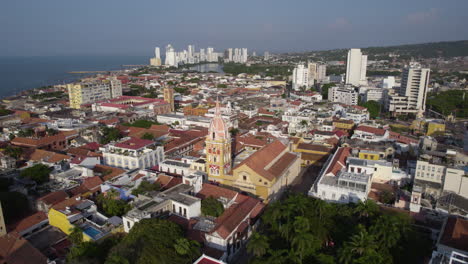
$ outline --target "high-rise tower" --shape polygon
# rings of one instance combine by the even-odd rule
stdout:
[[[360,49],[350,49],[348,53],[347,59],[346,80],[346,84],[350,84],[356,86],[363,85],[367,84],[366,83],[367,55],[363,55]]]
[[[206,141],[206,157],[207,171],[209,179],[217,181],[222,183],[228,179],[232,164],[231,137],[227,125],[221,115],[219,103],[217,100],[215,115],[211,121]]]

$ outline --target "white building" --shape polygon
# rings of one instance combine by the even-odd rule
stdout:
[[[317,68],[316,80],[319,84],[320,83],[324,82],[327,78],[326,73],[326,64],[321,64],[323,63],[319,64],[318,63]]]
[[[393,88],[395,85],[395,77],[393,76],[389,76],[385,78],[382,81],[382,88]]]
[[[201,216],[201,199],[190,194],[195,192],[195,188],[201,188],[202,181],[195,181],[195,185],[181,184],[175,186],[152,197],[140,195],[136,198],[133,204],[133,209],[131,210],[123,217],[124,231],[128,233],[135,224],[143,219],[156,217],[161,214],[166,213],[177,215],[186,219],[197,217]],[[189,180],[185,181],[185,176],[183,181],[192,184]]]
[[[161,146],[157,146],[155,141],[127,137],[116,143],[110,143],[99,149],[103,152],[104,164],[107,165],[127,169],[141,169],[150,168],[157,165],[164,160],[164,148]]]
[[[374,88],[370,88],[365,91],[363,98],[362,98],[364,102],[373,101],[380,102],[378,103],[383,103],[383,102],[386,97],[386,93],[388,93],[388,90],[386,89]]]
[[[300,88],[303,87],[309,88],[309,78],[308,73],[309,75],[309,69],[304,66],[304,64],[299,64],[294,68],[292,78],[292,89],[297,91],[302,89]]]
[[[155,49],[155,57],[151,58],[150,61],[150,65],[153,66],[161,66],[160,49],[161,48],[157,47]]]
[[[330,157],[320,173],[319,177],[310,190],[309,195],[329,202],[346,203],[362,201],[366,201],[371,188],[371,181],[372,175],[367,171],[349,172],[346,168],[346,160],[350,153],[350,149],[340,147],[333,156]]]
[[[430,73],[430,68],[422,68],[420,64],[412,63],[403,70],[401,83],[401,87],[395,91],[398,93],[389,95],[387,105],[388,110],[396,114],[405,113],[416,113],[421,116],[425,109]]]
[[[170,44],[166,46],[166,50],[165,65],[171,67],[178,67],[178,63],[176,53],[174,49],[171,44]]]
[[[359,96],[358,92],[353,88],[349,86],[339,87],[336,86],[334,87],[329,88],[328,95],[328,100],[332,102],[343,103],[343,104],[352,105],[357,105]]]
[[[355,86],[364,85],[367,83],[366,77],[367,61],[367,55],[363,55],[360,49],[350,49],[348,53],[347,60],[346,80],[346,84],[350,84]]]

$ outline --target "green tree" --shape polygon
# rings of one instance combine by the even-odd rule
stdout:
[[[146,132],[147,133],[144,133],[142,137],[141,138],[141,139],[152,140],[154,139],[154,135],[150,133]]]
[[[72,243],[77,245],[83,243],[83,232],[80,227],[75,226],[74,228],[70,229],[71,233],[68,236],[68,238]]]
[[[100,143],[103,144],[107,144],[113,141],[116,141],[123,137],[122,136],[120,132],[117,128],[109,127],[103,127],[101,130],[102,135],[101,138]]]
[[[106,263],[164,263],[168,264],[191,263],[199,257],[200,244],[192,242],[188,243],[182,239],[186,239],[180,226],[172,222],[165,220],[154,218],[142,220],[133,226],[129,233],[122,239],[122,241],[112,248],[108,256]]]
[[[206,215],[216,217],[220,216],[224,211],[224,207],[222,203],[215,198],[213,197],[209,197],[204,199],[203,199],[201,203],[201,210],[204,215]]]
[[[124,201],[118,198],[118,194],[117,193],[117,198],[115,192],[109,191],[105,194],[102,194],[98,195],[97,199],[97,203],[98,207],[105,215],[109,217],[114,216],[121,216],[123,215],[131,209],[131,205],[128,204]]]
[[[380,113],[381,106],[379,102],[371,100],[364,103],[360,103],[359,105],[364,107],[367,108],[368,112],[369,112],[370,118],[375,118],[379,117]]]
[[[4,154],[16,159],[19,159],[21,156],[23,152],[23,149],[19,147],[13,147],[9,145],[5,148],[4,153]]]
[[[160,184],[156,182],[152,183],[146,180],[143,180],[136,189],[132,190],[132,195],[135,195],[144,194],[151,191],[159,191],[161,190],[161,186]]]
[[[261,256],[265,255],[269,248],[268,238],[265,236],[257,232],[254,232],[251,237],[247,245],[247,251],[257,257],[261,257]]]
[[[327,99],[328,97],[328,92],[329,88],[336,86],[336,84],[334,83],[330,83],[326,84],[323,84],[321,88],[321,93],[324,99]]]
[[[38,184],[42,184],[49,181],[49,178],[51,170],[49,167],[43,164],[37,164],[25,169],[20,172],[20,177],[22,178],[26,178],[34,181]]]

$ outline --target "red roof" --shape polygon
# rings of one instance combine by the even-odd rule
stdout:
[[[27,229],[48,219],[48,215],[43,212],[38,212],[36,213],[25,218],[24,218],[16,224],[15,231],[20,232],[21,232]]]
[[[247,196],[243,195],[239,195],[236,201],[238,202],[230,207],[219,217],[215,221],[216,225],[213,231],[225,239],[232,233],[245,221],[260,202],[260,201],[254,198]]]
[[[66,199],[68,198],[68,194],[65,191],[61,190],[59,191],[53,192],[38,198],[38,202],[39,201],[43,202],[48,205],[53,205],[65,200]]]
[[[142,148],[155,143],[154,141],[150,140],[141,139],[135,138],[131,138],[127,140],[122,142],[120,142],[115,144],[116,147],[130,149],[134,150]]]
[[[386,130],[369,126],[361,125],[356,128],[356,131],[361,131],[367,133],[376,135],[381,136],[383,136],[385,134]]]
[[[454,216],[450,216],[447,220],[440,241],[441,244],[460,250],[464,251],[468,251],[468,220],[463,219],[459,217]]]
[[[238,194],[236,191],[230,190],[225,188],[210,184],[204,183],[202,189],[198,192],[196,196],[202,199],[208,198],[209,197],[213,197],[217,199],[221,197],[228,198],[226,199],[231,200],[235,198]]]
[[[331,173],[336,176],[336,175],[342,168],[346,166],[346,158],[350,155],[351,151],[351,148],[346,147],[342,147],[337,150],[337,151],[333,157],[333,159],[330,164],[328,169],[325,174],[327,174]]]

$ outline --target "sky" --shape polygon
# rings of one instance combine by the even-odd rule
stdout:
[[[341,48],[354,48],[468,39],[468,0],[389,0],[238,0],[234,1],[218,0],[63,0],[15,0],[0,2],[0,56],[94,55],[152,55],[155,45],[163,48],[170,43],[178,50],[185,48],[189,44],[194,44],[197,48],[211,46],[218,52],[231,47],[243,47],[260,52],[295,52]]]

